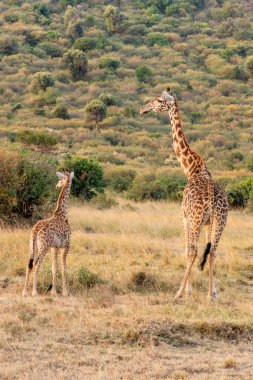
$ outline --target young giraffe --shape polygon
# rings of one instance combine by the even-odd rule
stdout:
[[[63,187],[58,198],[57,206],[51,218],[37,222],[32,229],[30,240],[29,255],[30,255],[26,273],[25,283],[22,295],[27,297],[27,291],[30,272],[34,269],[33,286],[32,296],[37,296],[37,278],[39,269],[48,250],[51,248],[52,256],[52,271],[53,279],[51,292],[52,296],[56,296],[56,281],[58,262],[58,251],[61,250],[62,260],[62,296],[68,296],[66,281],[66,258],[69,251],[71,231],[68,222],[68,201],[72,180],[74,173],[68,174],[69,173],[64,174],[57,172],[56,174],[59,180],[56,186],[58,188]],[[35,261],[35,256],[37,257]]]
[[[187,267],[180,287],[174,299],[181,298],[185,289],[186,296],[191,296],[191,291],[190,275],[191,269],[197,255],[197,244],[202,226],[205,226],[207,244],[201,261],[199,265],[200,270],[203,270],[206,261],[209,254],[209,284],[208,297],[211,299],[217,299],[217,294],[213,279],[213,268],[216,251],[220,238],[225,226],[227,218],[227,198],[225,193],[221,186],[214,182],[202,158],[196,152],[192,151],[185,137],[183,129],[181,125],[176,96],[170,93],[169,87],[168,89],[141,108],[140,114],[152,112],[168,112],[171,121],[173,138],[173,145],[178,160],[188,180],[183,196],[182,206],[181,210],[186,241]]]

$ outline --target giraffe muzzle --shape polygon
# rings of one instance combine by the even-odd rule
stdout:
[[[140,115],[148,113],[152,111],[152,107],[148,104],[144,106],[140,109]]]

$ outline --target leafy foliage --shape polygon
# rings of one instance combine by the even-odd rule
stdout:
[[[138,81],[142,83],[152,83],[153,77],[153,73],[151,69],[147,66],[145,65],[141,65],[136,68],[135,73]]]
[[[63,58],[71,73],[73,79],[76,80],[84,79],[88,69],[88,62],[86,54],[81,51],[76,49],[74,50],[70,49],[64,54]]]
[[[41,217],[41,213],[47,212],[51,207],[54,198],[53,185],[55,182],[55,177],[56,161],[49,156],[38,153],[20,150],[10,151],[0,150],[1,162],[5,165],[1,165],[0,172],[0,217],[10,221],[15,215],[22,218]]]
[[[106,116],[107,112],[107,108],[105,104],[100,100],[96,99],[94,99],[86,105],[85,108],[86,121],[95,121],[96,127],[98,126],[98,123],[102,121]]]
[[[44,72],[37,72],[37,73],[33,75],[33,78],[31,82],[31,90],[34,94],[38,94],[40,90],[41,91],[47,91],[45,90],[49,87],[53,87],[55,84],[54,78],[53,77],[50,73]]]
[[[64,162],[64,166],[69,172],[74,171],[75,175],[73,179],[72,186],[72,190],[73,195],[80,198],[84,200],[90,200],[95,196],[97,192],[101,194],[104,190],[105,184],[103,178],[103,170],[99,164],[95,161],[76,156],[66,155]]]
[[[57,139],[55,135],[46,131],[26,130],[21,130],[23,131],[19,131],[16,135],[16,140],[28,146],[29,147],[33,146],[43,152],[50,152],[52,149],[57,143]]]
[[[105,24],[106,22],[107,31],[110,33],[115,33],[116,29],[117,20],[118,16],[118,8],[112,5],[108,5],[105,10],[103,16],[104,14]]]

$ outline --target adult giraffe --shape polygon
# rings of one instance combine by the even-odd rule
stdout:
[[[188,180],[183,196],[182,207],[182,216],[186,241],[187,267],[180,287],[174,299],[181,298],[185,289],[186,295],[191,296],[192,291],[190,280],[190,275],[191,269],[197,255],[197,243],[202,227],[205,226],[206,232],[206,240],[207,244],[199,265],[200,270],[203,270],[209,254],[209,284],[208,297],[211,299],[217,299],[217,294],[213,279],[213,267],[216,250],[227,219],[227,198],[223,188],[214,181],[203,160],[198,154],[191,149],[187,141],[181,124],[176,96],[170,93],[169,87],[158,96],[141,108],[140,114],[152,112],[168,112],[171,121],[173,138],[173,145],[178,160]]]

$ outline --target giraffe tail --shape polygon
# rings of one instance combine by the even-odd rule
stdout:
[[[30,237],[29,250],[29,256],[28,267],[31,271],[33,268],[34,260],[36,252],[36,234],[35,234]]]
[[[209,254],[211,249],[211,244],[212,243],[208,242],[205,249],[201,260],[198,267],[199,267],[200,270],[203,271],[205,265]]]

